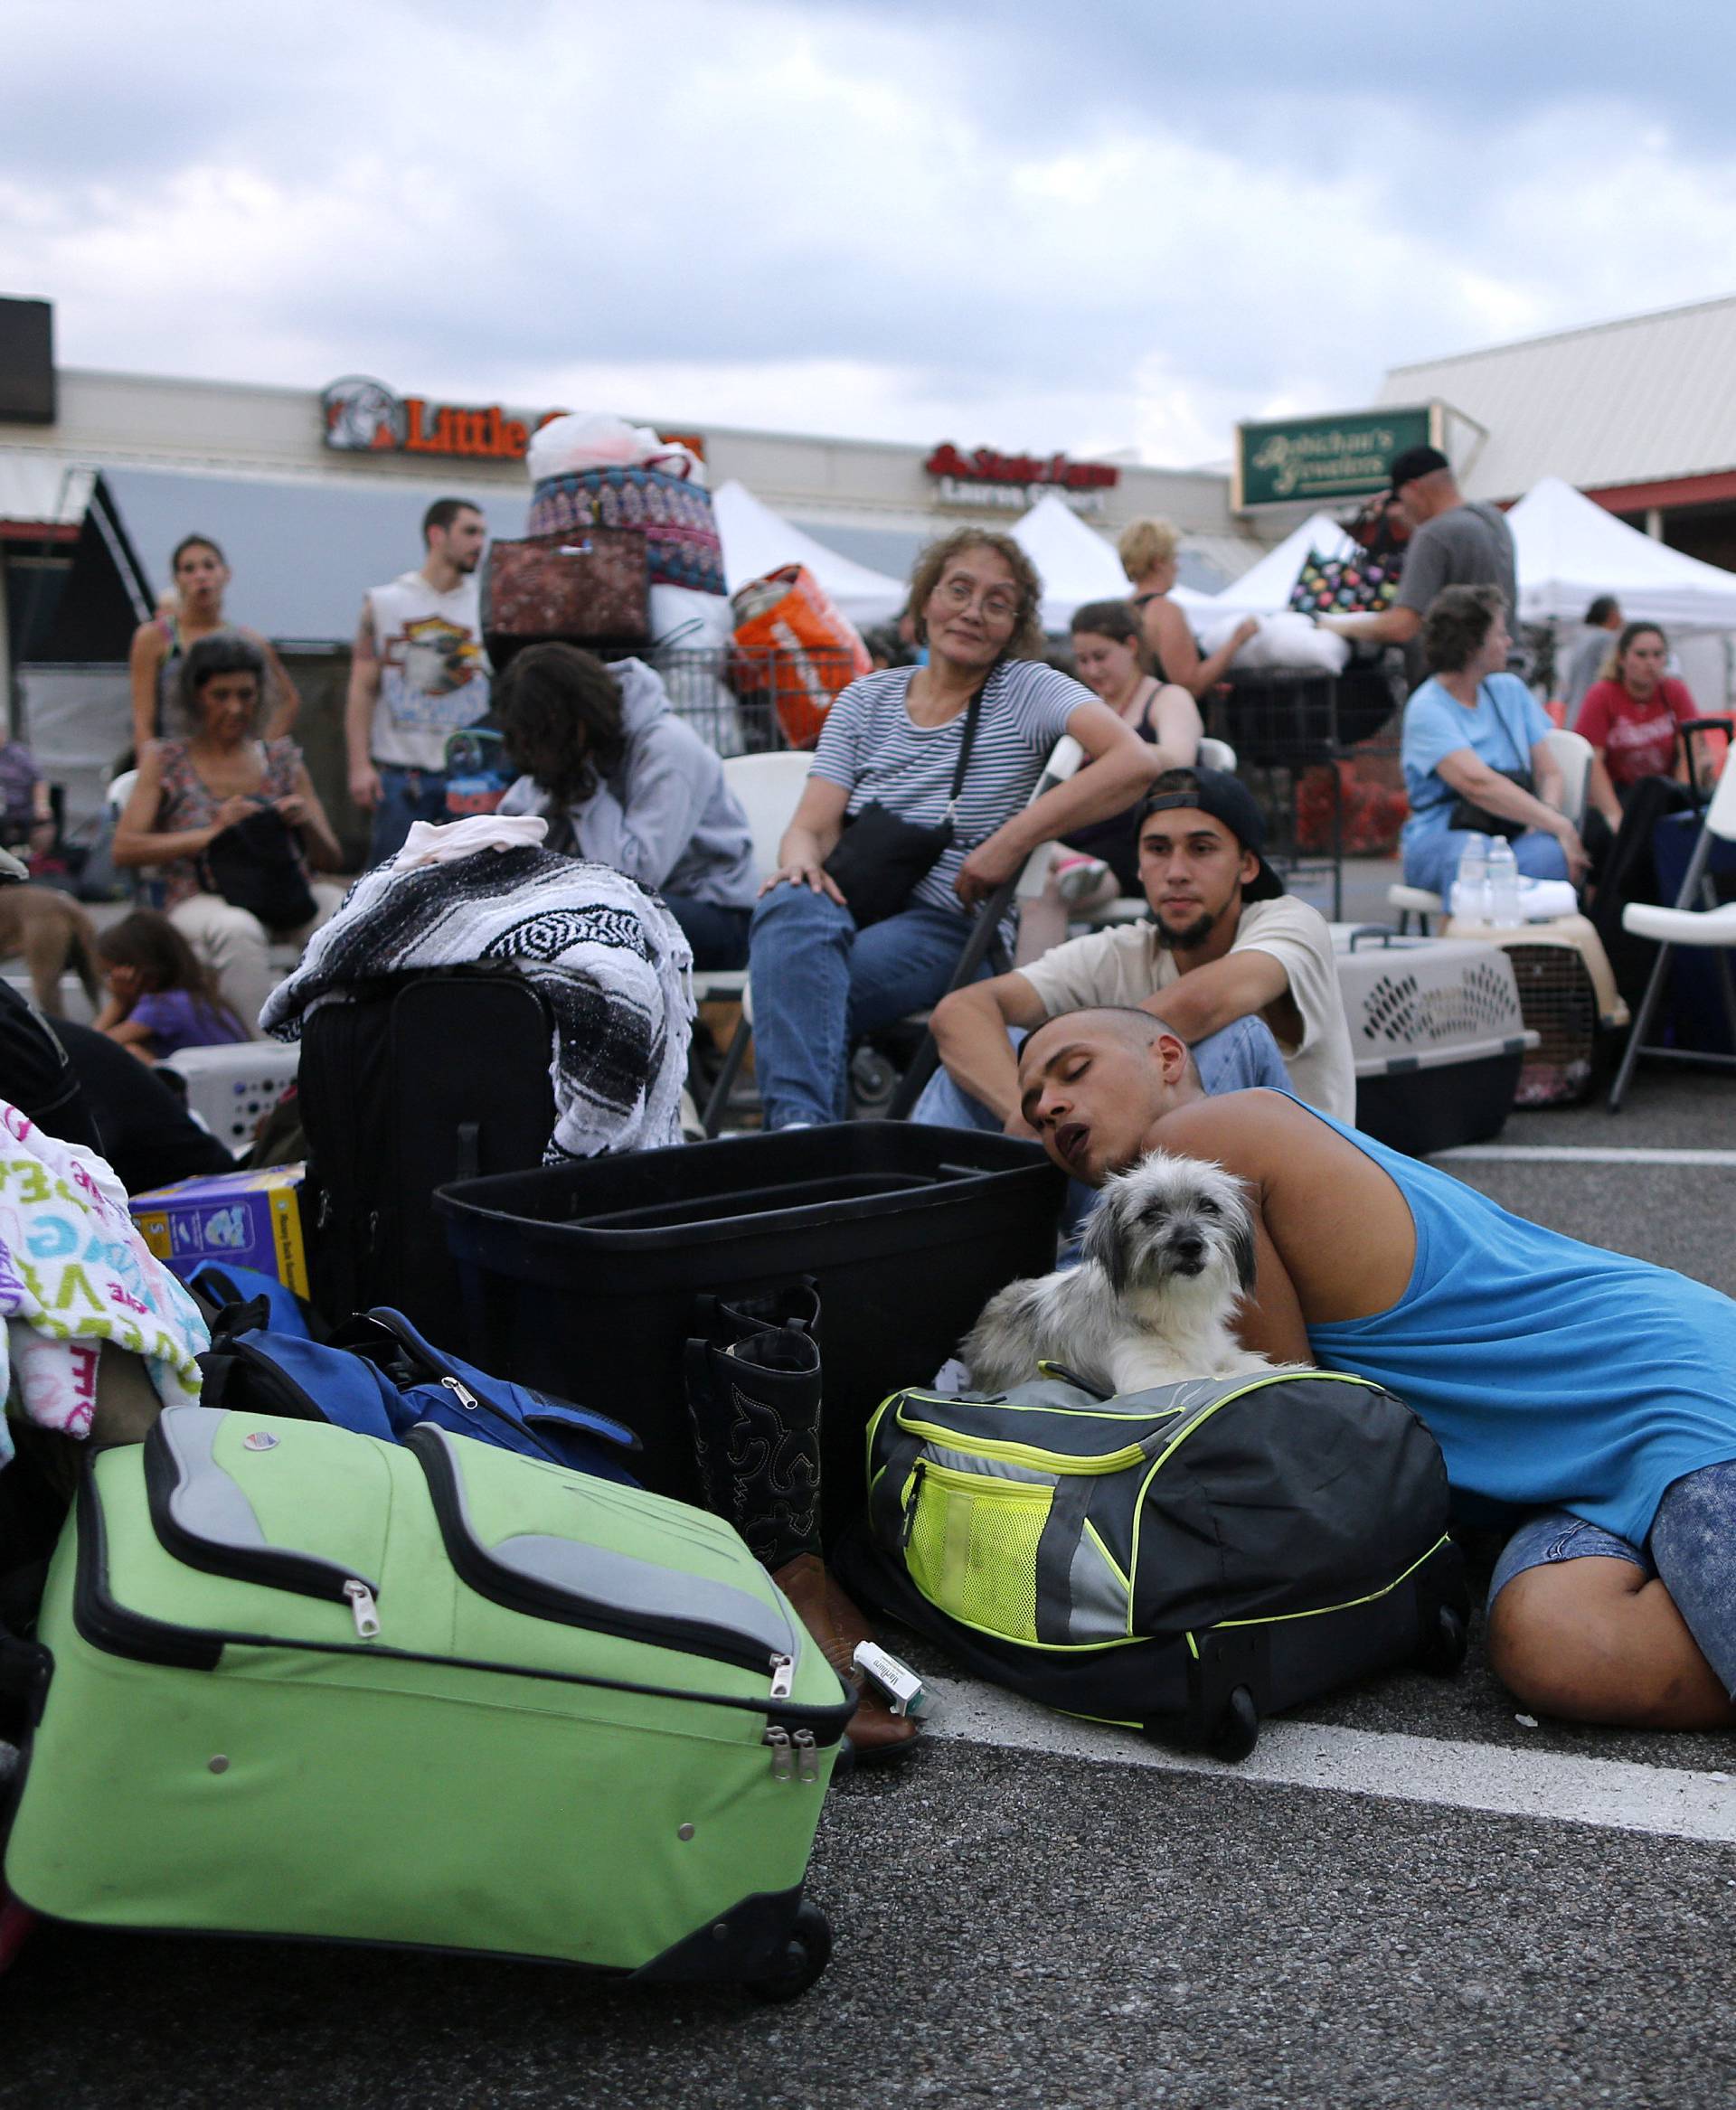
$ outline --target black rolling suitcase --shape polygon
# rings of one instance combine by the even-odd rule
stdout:
[[[1448,1534],[1448,1483],[1439,1447],[1417,1417],[1379,1385],[1332,1371],[1187,1380],[1106,1400],[1052,1379],[984,1400],[905,1390],[886,1399],[870,1426],[868,1527],[847,1540],[834,1562],[852,1594],[939,1641],[976,1673],[1056,1708],[1203,1747],[1232,1761],[1252,1751],[1262,1717],[1406,1663],[1448,1672],[1463,1659],[1468,1608],[1459,1552]]]
[[[390,978],[344,1003],[321,1005],[305,1022],[298,1092],[310,1160],[304,1216],[310,1228],[310,1284],[316,1306],[332,1324],[379,1304],[397,1308],[438,1342],[453,1340],[460,1303],[458,1276],[432,1198],[436,1188],[455,1180],[537,1166],[554,1126],[552,1014],[534,984],[512,970],[476,968]]]

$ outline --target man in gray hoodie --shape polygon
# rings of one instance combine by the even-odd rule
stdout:
[[[727,787],[720,757],[674,712],[659,675],[636,658],[608,664],[575,646],[554,642],[525,647],[514,657],[495,687],[495,713],[511,755],[523,771],[501,800],[502,814],[545,814],[551,820],[548,846],[612,866],[658,892],[687,935],[698,970],[734,969],[747,964],[749,922],[757,890],[749,821],[740,802]]]

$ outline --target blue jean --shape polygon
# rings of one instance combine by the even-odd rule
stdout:
[[[376,762],[374,766],[382,784],[382,796],[373,814],[369,852],[369,866],[377,866],[401,848],[411,825],[418,821],[442,823],[450,817],[447,808],[447,776],[443,773]]]
[[[1403,846],[1404,883],[1448,897],[1466,846],[1472,838],[1469,831],[1448,830],[1416,840],[1406,840]],[[1568,874],[1565,852],[1553,836],[1531,830],[1512,842],[1520,876],[1542,880],[1565,880]]]
[[[848,1050],[856,1039],[937,1002],[948,986],[972,926],[965,914],[920,903],[860,931],[847,909],[810,888],[784,881],[760,899],[752,917],[750,956],[756,1071],[768,1130],[799,1121],[816,1125],[846,1118]]]
[[[1528,1568],[1587,1557],[1620,1559],[1661,1579],[1700,1649],[1729,1693],[1736,1697],[1736,1459],[1699,1469],[1670,1484],[1659,1503],[1645,1550],[1562,1509],[1530,1518],[1512,1537],[1497,1560],[1488,1588],[1489,1606],[1505,1585]]]
[[[686,897],[665,894],[661,898],[687,938],[693,952],[694,968],[700,972],[726,971],[745,967],[749,957],[750,910]]]

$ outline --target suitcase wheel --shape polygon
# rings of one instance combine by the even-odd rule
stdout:
[[[1422,1669],[1441,1675],[1451,1675],[1458,1670],[1467,1652],[1468,1639],[1465,1618],[1451,1606],[1438,1606],[1427,1625],[1418,1661]]]
[[[1226,1763],[1238,1763],[1250,1756],[1257,1745],[1260,1730],[1260,1715],[1251,1694],[1246,1686],[1237,1686],[1231,1693],[1223,1710],[1210,1735],[1209,1748],[1212,1756]]]
[[[792,2001],[807,1991],[822,1974],[831,1955],[832,1937],[829,1923],[823,1912],[810,1902],[804,1902],[798,1908],[787,1940],[781,1967],[772,1974],[750,1982],[750,1990],[761,1999],[777,2002]]]

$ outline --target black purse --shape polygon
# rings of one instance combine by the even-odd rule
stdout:
[[[953,818],[973,745],[986,679],[972,696],[967,710],[959,752],[945,817],[939,824],[924,825],[910,822],[873,800],[844,821],[843,834],[823,866],[840,890],[859,929],[901,912],[914,890],[954,840]]]
[[[1512,840],[1526,833],[1533,824],[1495,814],[1461,796],[1456,801],[1448,815],[1449,830],[1472,831]],[[1534,773],[1527,767],[1512,769],[1499,769],[1495,773],[1535,796]],[[1488,700],[1492,714],[1514,745],[1516,752],[1523,754],[1525,750],[1495,705],[1492,693]]]
[[[313,919],[319,909],[309,887],[296,838],[282,816],[270,805],[263,805],[214,836],[197,862],[203,888],[253,915],[270,931],[295,929]]]

